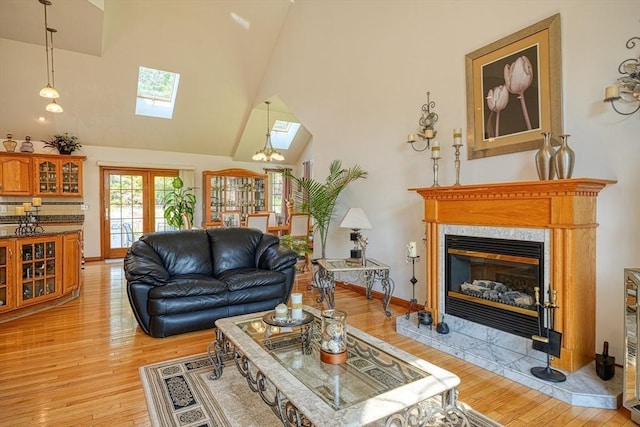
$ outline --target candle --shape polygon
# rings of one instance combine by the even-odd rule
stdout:
[[[300,293],[292,293],[291,296],[292,314],[292,318],[298,320],[303,318],[302,307],[302,294]]]
[[[286,305],[282,303],[278,304],[275,308],[275,318],[279,320],[286,320],[287,316],[288,309]]]
[[[619,98],[619,86],[617,85],[612,85],[605,88],[605,99],[618,98]]]
[[[416,141],[416,135],[414,134],[409,134],[407,138],[407,142],[411,143]]]
[[[457,146],[462,145],[462,129],[460,128],[456,129],[454,129],[453,132],[454,146]]]
[[[17,206],[15,209],[16,216],[17,215],[23,215],[25,211],[23,206]]]
[[[417,247],[416,242],[409,242],[409,244],[407,245],[409,256],[410,257],[414,258],[418,256],[417,253]]]
[[[440,149],[439,142],[434,140],[432,144],[431,153],[432,154],[431,156],[433,159],[440,158]]]
[[[32,205],[30,202],[24,202],[23,205],[24,211],[27,212],[31,211]]]
[[[434,133],[433,129],[426,129],[425,133],[425,137],[428,138],[432,138],[434,137]]]
[[[41,198],[37,197],[33,197],[35,198],[32,198],[32,205],[36,207],[38,207],[42,205],[42,203]]]

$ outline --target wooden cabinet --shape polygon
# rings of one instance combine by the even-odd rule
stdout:
[[[82,196],[82,158],[72,158],[69,156],[57,156],[55,157],[33,157],[34,183],[33,193],[42,196],[52,195],[59,196]]]
[[[82,196],[83,192],[82,184],[83,180],[83,161],[87,158],[83,156],[53,155],[21,153],[2,153],[0,157],[0,195],[15,195],[28,196],[32,195],[43,196]]]
[[[81,231],[66,231],[65,232],[12,238],[0,239],[0,321],[6,318],[18,318],[78,297],[82,279],[81,272]]]
[[[0,313],[11,310],[15,307],[15,300],[14,289],[15,285],[14,270],[14,260],[15,240],[11,239],[0,241]]]
[[[17,243],[18,263],[17,288],[18,292],[17,303],[18,307],[37,303],[56,298],[62,295],[61,282],[62,263],[61,236],[43,236],[22,239],[18,239]]]
[[[18,154],[0,154],[0,194],[5,195],[30,195],[32,190],[31,171],[31,157]]]
[[[203,226],[218,226],[223,225],[223,217],[227,214],[236,214],[240,221],[244,221],[248,213],[263,212],[268,210],[267,175],[244,169],[235,168],[216,171],[203,171],[203,192],[204,196],[203,207]],[[226,225],[241,225],[235,223]]]
[[[66,234],[62,237],[63,245],[63,293],[66,294],[78,289],[80,285],[81,255],[81,241],[80,232]]]

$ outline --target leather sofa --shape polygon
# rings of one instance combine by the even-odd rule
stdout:
[[[148,233],[131,245],[124,259],[124,266],[128,296],[135,318],[144,332],[154,337],[164,337],[187,332],[212,328],[216,319],[272,309],[277,305],[288,300],[294,280],[297,255],[289,249],[279,245],[278,237],[248,228],[212,228],[204,230],[188,230]]]

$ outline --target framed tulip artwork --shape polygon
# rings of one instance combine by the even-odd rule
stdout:
[[[474,159],[540,148],[543,138],[541,133],[551,131],[555,141],[562,133],[561,68],[560,13],[548,18],[466,55],[466,85],[467,99],[468,159]]]

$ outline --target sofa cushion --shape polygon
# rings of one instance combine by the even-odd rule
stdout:
[[[260,254],[256,254],[256,249],[262,238],[262,234],[259,230],[235,227],[230,228],[212,228],[207,230],[211,249],[213,269],[213,276],[219,278],[225,271],[243,268],[255,268],[257,265],[257,258]]]
[[[181,230],[179,231],[157,232],[148,234],[141,237],[140,240],[150,246],[158,255],[162,261],[162,264],[170,277],[187,274],[199,274],[213,276],[211,260],[211,253],[207,233],[203,230]]]
[[[275,271],[262,270],[255,268],[244,268],[242,269],[230,270],[217,277],[226,283],[230,292],[264,286],[277,285],[286,281],[286,277],[283,273]]]
[[[188,274],[173,277],[168,281],[166,285],[156,286],[149,291],[149,298],[153,299],[162,298],[177,298],[191,296],[218,294],[228,292],[227,284],[221,281],[208,276],[197,274]]]
[[[228,293],[220,293],[216,294],[192,296],[177,298],[160,298],[148,300],[147,309],[151,317],[156,316],[177,314],[186,313],[192,313],[225,307],[229,306]],[[212,321],[207,327],[214,327]]]

